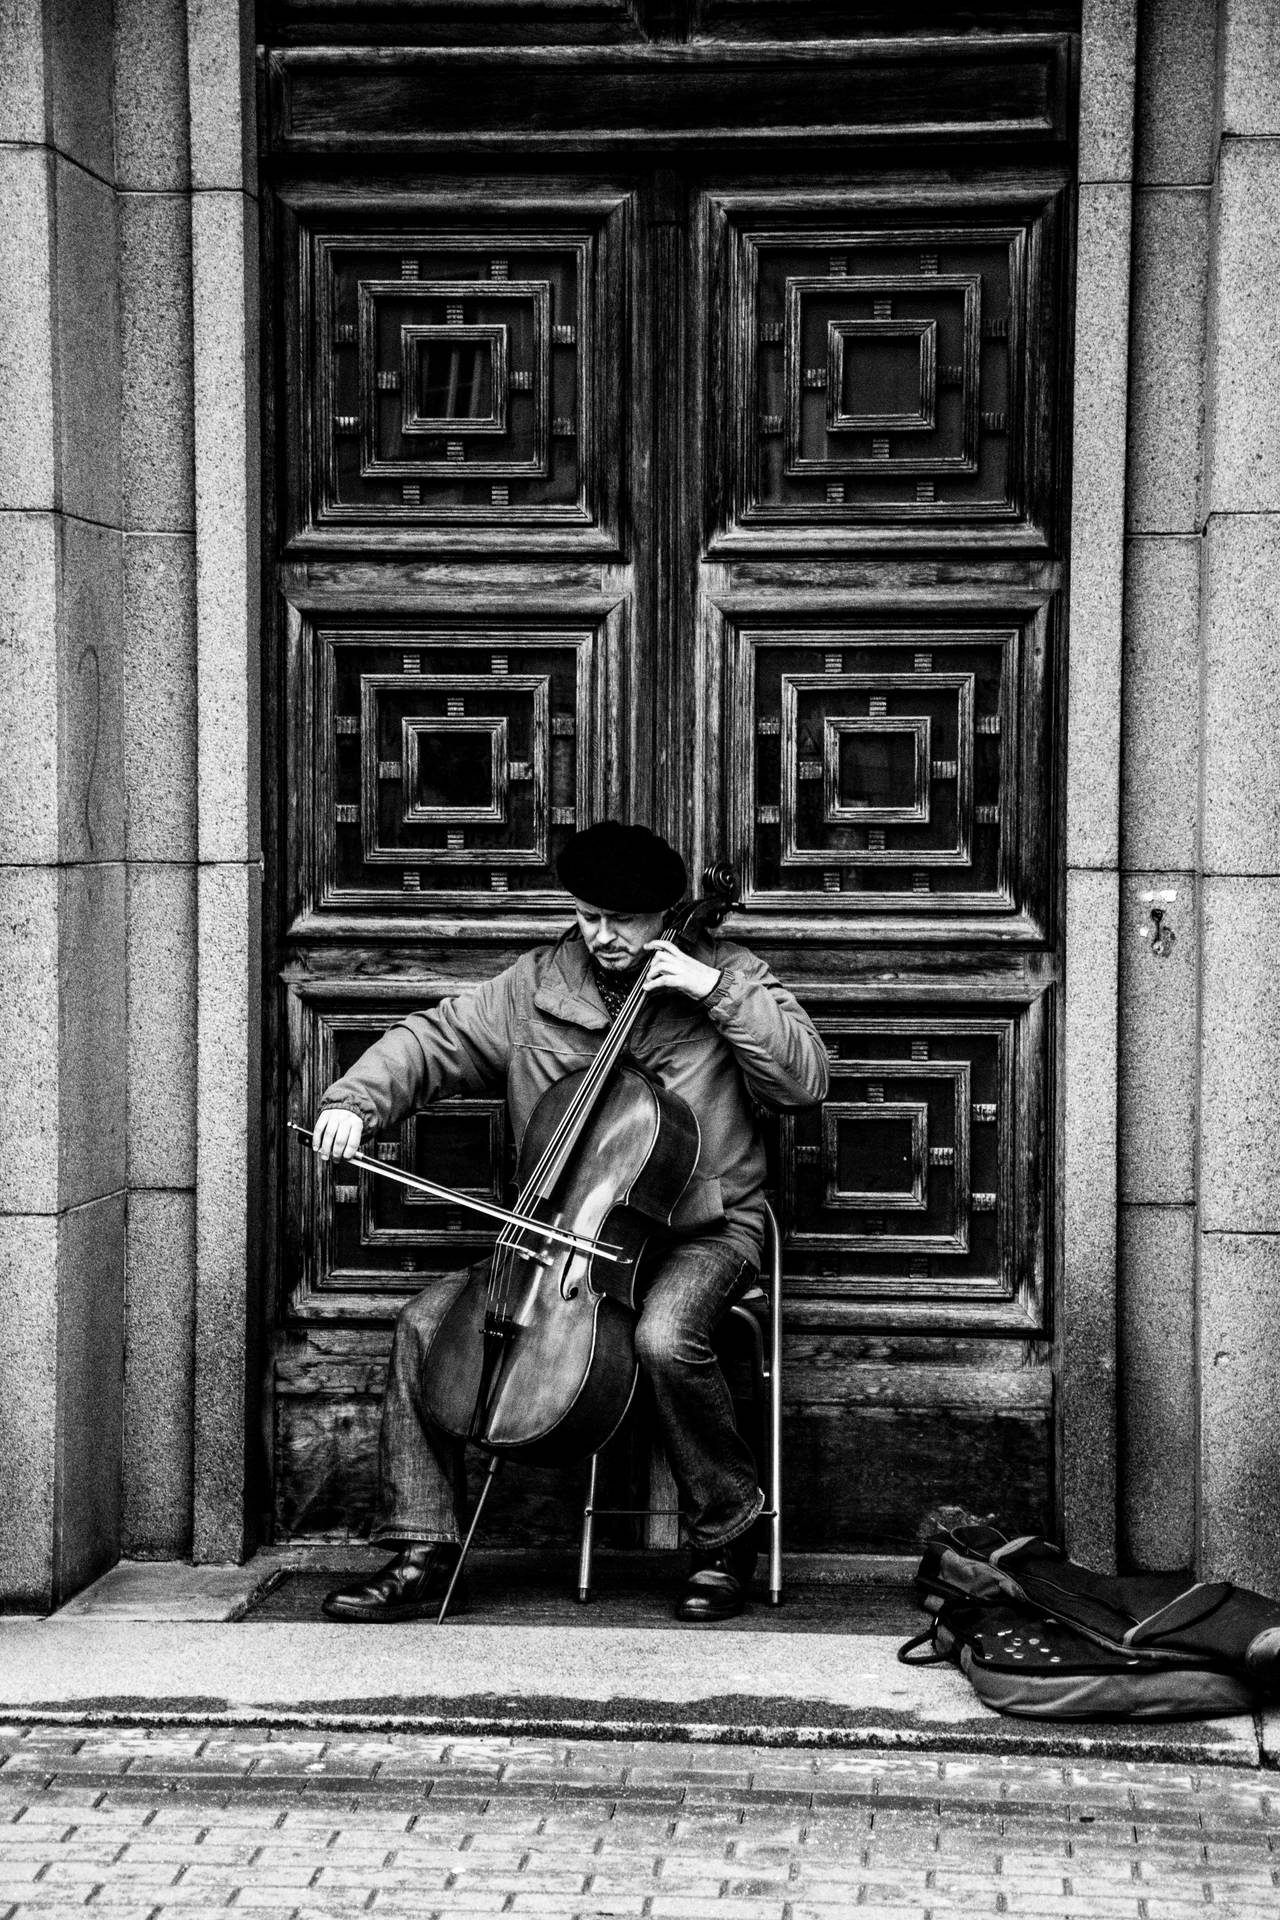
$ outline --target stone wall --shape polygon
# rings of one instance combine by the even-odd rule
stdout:
[[[135,1557],[185,1555],[191,1544],[192,1351],[194,1322],[195,1028],[197,892],[191,188],[185,24],[181,7],[116,0],[117,146],[122,208],[120,277],[124,315],[125,372],[121,431],[126,500],[124,581],[129,1008],[129,1199],[126,1342],[123,1553]]]
[[[256,219],[243,194],[252,36],[247,11],[168,0],[18,0],[0,16],[0,213],[9,253],[0,294],[0,639],[8,678],[0,712],[0,880],[8,985],[0,1018],[0,1075],[15,1119],[0,1186],[0,1602],[48,1607],[125,1555],[235,1557],[243,1544],[249,1253],[255,1228],[246,1174],[257,1106],[257,551],[255,321],[245,293],[257,284]],[[203,1474],[195,1472],[197,1391],[214,1426]],[[201,1167],[205,1167],[206,1287],[196,1285]],[[200,1074],[213,1083],[214,1128],[197,1126]],[[201,1507],[200,1490],[230,1474],[232,1490]],[[200,338],[206,389],[199,403],[192,371]],[[205,308],[193,296],[193,223]],[[199,487],[207,536],[196,560]]]
[[[1268,0],[1146,0],[1141,17],[1127,508],[1120,939],[1120,1534],[1122,1555],[1132,1565],[1184,1567],[1280,1587],[1280,1338],[1276,1323],[1280,1213],[1273,1084],[1280,1061],[1280,993],[1268,952],[1279,912],[1280,816],[1274,775],[1280,694],[1269,644],[1280,577],[1280,385],[1277,381],[1276,218],[1280,202],[1280,18]],[[1152,907],[1161,908],[1176,943],[1162,958],[1153,951]]]
[[[1209,1576],[1227,1572],[1273,1590],[1280,1589],[1280,1134],[1275,1097],[1280,1080],[1280,753],[1280,675],[1277,671],[1277,606],[1280,601],[1280,18],[1270,0],[1223,0],[1219,18],[1219,64],[1209,219],[1209,265],[1200,585],[1201,751],[1200,1105],[1197,1333],[1200,1375],[1198,1563]]]

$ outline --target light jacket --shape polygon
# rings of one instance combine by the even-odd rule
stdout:
[[[766,1156],[751,1109],[751,1097],[772,1107],[805,1107],[821,1101],[828,1089],[827,1053],[806,1012],[754,954],[725,940],[705,940],[695,956],[722,971],[720,981],[704,1002],[665,992],[643,1011],[631,1036],[629,1054],[666,1087],[684,1098],[697,1117],[702,1138],[697,1166],[672,1222],[684,1234],[720,1227],[749,1259],[759,1256]],[[386,1130],[417,1108],[448,1094],[472,1094],[503,1087],[517,1144],[541,1095],[565,1074],[590,1064],[611,1023],[594,985],[588,952],[575,928],[555,943],[531,951],[491,980],[408,1017],[385,1033],[321,1098],[321,1109],[339,1107],[358,1113],[368,1133]]]

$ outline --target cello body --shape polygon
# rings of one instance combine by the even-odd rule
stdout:
[[[424,1359],[422,1393],[430,1418],[446,1435],[471,1440],[491,1453],[537,1465],[573,1464],[603,1447],[626,1413],[638,1377],[633,1335],[636,1272],[653,1229],[667,1225],[696,1167],[700,1141],[698,1123],[689,1105],[631,1064],[615,1066],[562,1166],[557,1166],[556,1143],[591,1068],[567,1075],[544,1093],[529,1121],[521,1145],[518,1174],[522,1212],[620,1250],[618,1261],[539,1240],[534,1229],[520,1231],[520,1247],[498,1245],[491,1267],[473,1275],[442,1322]]]

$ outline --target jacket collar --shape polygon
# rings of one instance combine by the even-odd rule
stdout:
[[[551,949],[545,974],[534,994],[534,1007],[555,1017],[594,1031],[603,1031],[612,1024],[595,987],[586,948],[575,928],[568,931]]]

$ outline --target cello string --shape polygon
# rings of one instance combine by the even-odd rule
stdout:
[[[632,989],[534,1170],[519,1191],[514,1211],[530,1215],[534,1199],[544,1198],[540,1190],[558,1158],[579,1132],[626,1043],[645,998],[644,985],[656,955],[650,954]],[[521,1251],[510,1228],[498,1235],[491,1260],[488,1293],[489,1310],[503,1320],[507,1317],[513,1288],[516,1256]],[[685,931],[697,904],[692,902],[688,908],[673,912],[659,937],[676,938]]]
[[[519,1193],[514,1210],[525,1214],[531,1211],[530,1196],[535,1188],[540,1190],[563,1149],[579,1131],[622,1050],[644,998],[643,984],[656,957],[651,954],[574,1096],[539,1161]],[[492,1310],[502,1318],[507,1316],[513,1284],[517,1249],[512,1235],[506,1229],[496,1240],[490,1275],[490,1302]]]

